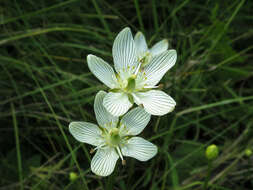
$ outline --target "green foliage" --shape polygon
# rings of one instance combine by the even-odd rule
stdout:
[[[65,0],[61,1],[37,0],[8,0],[0,2],[0,120],[1,124],[0,189],[54,189],[107,189],[138,190],[142,189],[163,190],[182,190],[201,189],[207,173],[207,162],[205,158],[205,150],[208,145],[215,144],[219,147],[220,154],[213,162],[209,183],[209,190],[253,190],[252,177],[252,155],[245,156],[245,150],[252,150],[253,98],[252,42],[253,38],[252,16],[253,2],[244,0],[226,1],[154,0],[150,1],[138,0],[131,1],[93,0]],[[87,54],[94,54],[113,64],[111,54],[113,40],[118,32],[128,25],[134,34],[140,30],[144,33],[150,46],[163,39],[168,39],[170,47],[177,50],[178,58],[175,66],[162,78],[163,90],[174,98],[178,104],[172,113],[162,117],[154,117],[141,135],[159,147],[158,155],[147,162],[141,162],[127,157],[125,167],[118,163],[113,174],[105,179],[95,176],[90,170],[90,145],[78,144],[69,133],[68,128],[69,121],[95,121],[93,106],[95,94],[99,90],[108,90],[89,71],[86,60]],[[77,175],[77,179],[69,180],[73,173]]]

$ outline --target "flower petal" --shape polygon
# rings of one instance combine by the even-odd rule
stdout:
[[[115,39],[112,50],[113,57],[115,68],[118,74],[124,79],[126,79],[133,74],[137,65],[137,54],[134,41],[131,32],[130,28],[127,27],[120,32]]]
[[[148,51],[148,49],[145,37],[142,33],[143,32],[137,32],[134,38],[134,40],[136,47],[136,52],[137,50],[138,57],[142,55],[146,52]]]
[[[102,59],[96,56],[89,54],[87,57],[88,66],[91,72],[103,83],[107,86],[112,89],[113,88],[117,88],[118,86],[117,79],[114,72],[113,68],[106,62]]]
[[[72,135],[73,135],[75,139],[81,142],[96,146],[100,145],[103,141],[103,140],[101,136],[102,132],[98,127],[97,125],[87,122],[71,122],[69,126],[69,130]]]
[[[140,161],[146,161],[150,159],[156,155],[157,153],[157,147],[153,144],[146,140],[140,137],[133,137],[128,140],[126,145],[122,147],[122,154],[125,156],[127,156],[135,158]]]
[[[152,115],[164,115],[168,113],[173,111],[176,105],[176,103],[169,95],[162,91],[158,90],[152,90],[145,92],[141,92],[135,93],[133,97],[134,97],[136,104],[142,104],[144,107],[145,111],[151,114]]]
[[[150,50],[150,51],[153,57],[154,56],[155,56],[162,53],[168,49],[168,40],[164,39],[165,40],[160,41],[153,46]]]
[[[97,121],[100,126],[109,129],[117,126],[118,121],[118,117],[116,117],[109,113],[103,105],[103,100],[107,93],[103,91],[99,91],[96,95],[94,103],[94,109]]]
[[[128,112],[126,115],[124,115],[121,121],[122,124],[124,124],[120,126],[120,130],[123,135],[137,135],[143,131],[143,130],[147,125],[150,120],[151,116],[150,114],[146,112],[143,108],[139,107],[137,107]]]
[[[149,86],[153,86],[157,84],[162,78],[167,71],[175,64],[177,58],[177,54],[175,50],[169,50],[152,58],[151,62],[145,67],[144,68],[144,72],[146,76],[146,84]]]
[[[119,157],[118,155],[113,148],[107,147],[106,148],[100,149],[97,151],[91,162],[91,169],[94,174],[101,176],[106,176],[110,175],[113,171],[115,167],[117,161]]]
[[[132,105],[132,104],[129,100],[127,95],[124,93],[116,93],[110,92],[104,97],[103,104],[107,111],[111,113],[112,115],[116,116],[120,116],[126,113]]]

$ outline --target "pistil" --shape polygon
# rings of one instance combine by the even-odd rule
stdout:
[[[135,82],[136,76],[137,75],[132,75],[132,76],[128,78],[127,83],[128,81],[126,88],[124,89],[128,92],[133,92],[135,90],[136,84],[136,80]]]
[[[118,144],[119,144],[121,139],[119,133],[119,129],[118,128],[114,128],[110,131],[109,136],[109,144],[112,146],[118,146]]]

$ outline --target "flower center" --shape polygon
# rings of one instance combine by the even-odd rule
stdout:
[[[108,135],[108,141],[107,141],[109,145],[115,147],[119,145],[121,140],[121,138],[119,134],[119,130],[118,128],[114,128],[112,129],[111,129]]]
[[[136,84],[136,80],[135,82],[136,76],[137,75],[132,75],[132,76],[128,78],[127,83],[127,85],[125,89],[127,92],[133,92],[135,90]]]
[[[148,51],[139,56],[138,61],[138,65],[136,69],[135,66],[131,67],[132,71],[134,71],[134,72],[130,77],[122,76],[120,76],[124,74],[121,72],[120,71],[121,74],[116,75],[119,86],[118,88],[114,88],[109,90],[111,92],[118,93],[122,93],[122,92],[127,94],[128,98],[131,103],[134,103],[134,99],[132,95],[133,92],[144,91],[147,89],[153,88],[153,87],[154,86],[144,86],[146,85],[145,81],[147,80],[146,74],[147,73],[143,72],[143,67],[144,67],[151,62],[152,56],[150,52]],[[126,70],[129,70],[130,66],[129,68]],[[123,69],[123,73],[125,69]],[[155,88],[157,88],[158,87],[154,87]],[[124,78],[126,77],[127,79]],[[137,77],[138,75],[138,79]]]

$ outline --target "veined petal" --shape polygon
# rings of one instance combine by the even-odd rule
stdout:
[[[101,136],[102,132],[98,127],[97,125],[87,122],[71,122],[69,126],[69,130],[72,135],[73,135],[75,139],[81,142],[96,146],[100,145],[103,141],[103,140]]]
[[[162,78],[167,71],[175,64],[177,58],[177,54],[175,50],[169,50],[152,58],[151,62],[145,67],[144,68],[144,72],[146,75],[146,81],[145,81],[148,86],[153,86],[157,84]]]
[[[138,63],[137,60],[137,54],[135,45],[131,32],[130,28],[127,27],[120,32],[115,39],[112,50],[113,57],[115,68],[117,72],[121,77],[122,79],[126,79],[133,74]]]
[[[102,59],[94,55],[89,54],[87,57],[88,66],[91,72],[103,83],[107,86],[112,89],[113,88],[117,88],[118,86],[117,79],[114,72],[113,68],[106,62]]]
[[[150,50],[150,51],[153,57],[154,56],[155,56],[162,53],[168,49],[168,40],[164,39],[164,40],[157,42]]]
[[[146,52],[148,51],[148,49],[145,37],[142,33],[143,32],[137,32],[134,38],[134,41],[135,43],[138,56],[138,57],[142,55]]]
[[[132,104],[129,100],[127,95],[124,93],[116,93],[110,92],[104,97],[103,104],[107,111],[111,113],[112,115],[116,116],[120,116],[126,113],[132,105]]]
[[[91,162],[91,169],[94,174],[101,176],[106,176],[110,175],[113,171],[115,167],[117,161],[119,157],[118,155],[113,148],[107,147],[106,148],[98,149],[98,150],[93,158]]]
[[[94,103],[94,109],[97,121],[100,126],[109,129],[117,126],[118,121],[118,117],[116,117],[109,113],[103,105],[103,100],[107,93],[103,91],[99,91],[96,95]]]
[[[122,147],[122,154],[125,156],[127,156],[135,158],[140,161],[146,161],[150,159],[156,155],[157,153],[157,147],[153,144],[146,140],[140,137],[133,137],[128,140],[126,145]]]
[[[158,90],[149,90],[151,91],[143,92],[138,92],[133,96],[137,104],[142,104],[144,107],[145,111],[151,114],[152,115],[164,115],[168,113],[173,111],[176,105],[176,103],[169,95],[162,91]]]
[[[151,116],[150,114],[146,112],[143,108],[139,107],[137,107],[128,112],[126,115],[124,115],[121,121],[122,124],[120,128],[120,133],[122,133],[122,135],[137,135],[143,131],[143,130],[147,125],[150,120]]]

